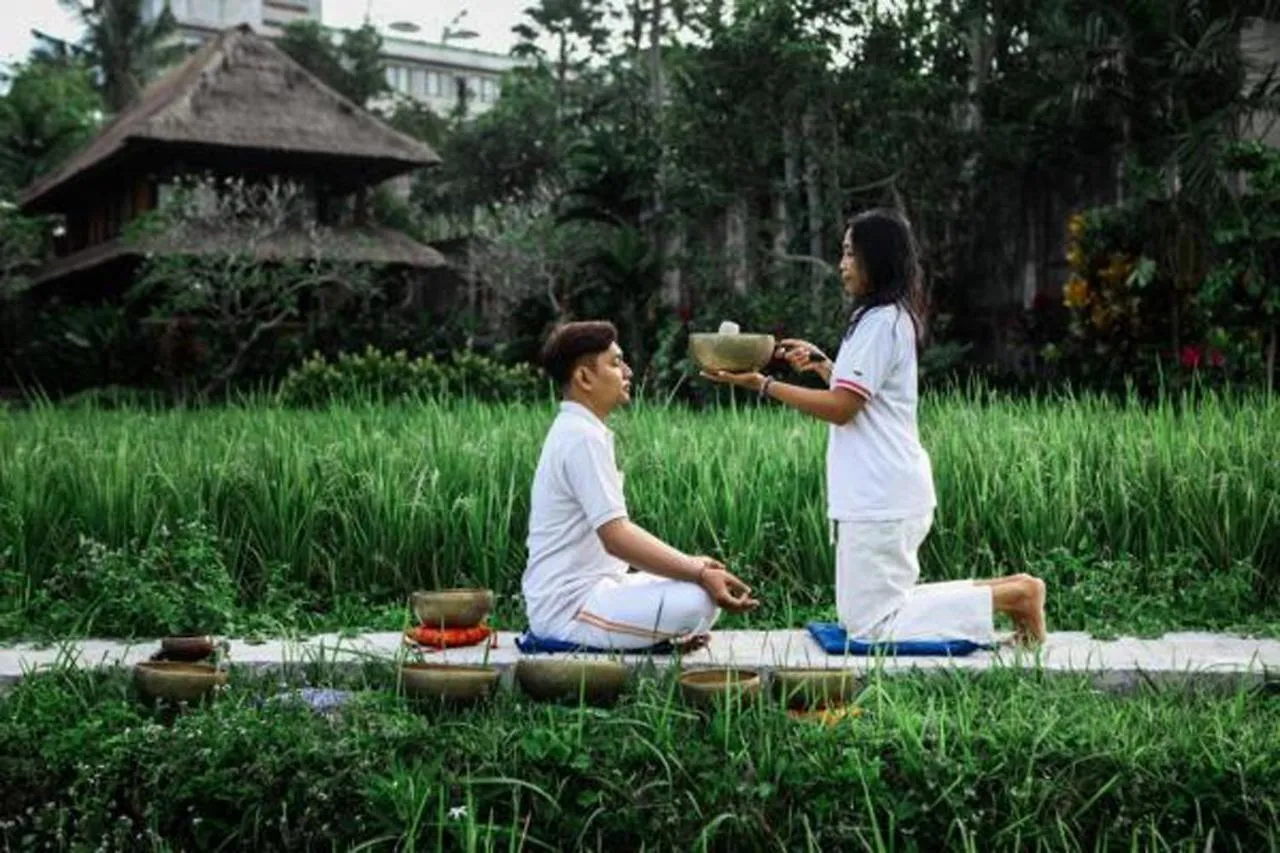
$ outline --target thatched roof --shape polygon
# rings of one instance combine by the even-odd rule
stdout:
[[[382,180],[415,168],[438,164],[441,158],[427,145],[397,131],[324,84],[266,38],[258,35],[246,24],[223,31],[146,90],[137,103],[120,114],[80,151],[25,189],[18,200],[26,209],[56,192],[70,190],[72,183],[130,153],[150,147],[147,162],[156,163],[155,146],[220,150],[227,154],[260,153],[338,159],[368,169],[371,180]]]
[[[339,260],[365,264],[431,269],[446,266],[447,260],[437,251],[393,229],[372,226],[368,227],[319,227],[313,231],[299,228],[283,230],[253,242],[255,259],[265,262],[313,259]],[[38,272],[34,283],[41,284],[111,262],[127,258],[140,258],[151,252],[190,255],[226,255],[244,251],[246,243],[233,233],[209,231],[199,232],[185,229],[180,240],[155,234],[132,241],[114,239],[67,257],[55,260]]]

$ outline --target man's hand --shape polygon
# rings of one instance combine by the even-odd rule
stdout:
[[[751,590],[746,584],[731,573],[718,561],[705,555],[693,558],[700,565],[699,583],[716,605],[732,613],[740,613],[754,609],[760,605],[758,601],[750,597]]]

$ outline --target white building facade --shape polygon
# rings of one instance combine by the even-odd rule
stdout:
[[[449,115],[463,103],[467,116],[479,115],[499,99],[502,73],[519,66],[520,60],[507,56],[407,38],[383,33],[383,54],[389,86],[396,92],[423,102],[439,115]],[[230,27],[247,23],[256,31],[270,38],[278,38],[289,23],[302,20],[322,21],[322,0],[144,0],[144,13],[150,19],[158,16],[167,4],[176,20],[182,37],[191,42],[200,42]]]

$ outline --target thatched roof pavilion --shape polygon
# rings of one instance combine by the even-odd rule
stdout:
[[[132,220],[156,207],[164,185],[185,175],[214,173],[249,178],[283,177],[307,185],[319,212],[335,200],[416,169],[438,165],[441,159],[429,146],[397,131],[330,88],[269,41],[244,24],[220,33],[152,86],[77,153],[26,188],[18,198],[24,213],[63,213],[67,224],[55,259],[37,278],[42,283],[91,274],[117,279],[124,270],[113,265],[131,258],[135,261],[150,247],[125,240],[122,232]],[[390,229],[323,221],[322,217],[309,235],[283,233],[256,248],[264,260],[287,258],[298,252],[312,253],[316,244],[344,259],[412,268],[433,268],[446,263],[438,252]],[[217,252],[225,249],[216,233],[169,249],[190,252]]]

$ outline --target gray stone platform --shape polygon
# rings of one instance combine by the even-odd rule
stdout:
[[[1120,638],[1108,641],[1094,640],[1086,633],[1062,632],[1052,634],[1043,648],[1034,653],[1007,647],[957,658],[904,656],[875,658],[827,655],[804,630],[722,631],[714,633],[709,646],[679,659],[685,669],[729,665],[760,670],[766,677],[773,669],[788,667],[846,668],[861,672],[872,668],[890,674],[915,670],[982,670],[1017,668],[1047,673],[1086,675],[1100,687],[1121,689],[1148,683],[1193,683],[1225,686],[1280,680],[1280,641],[1204,633],[1169,633],[1157,639]],[[315,635],[303,641],[271,641],[253,644],[231,639],[229,661],[233,668],[278,669],[319,663],[354,667],[370,661],[422,660],[458,664],[488,663],[506,671],[503,680],[509,680],[511,667],[523,656],[515,645],[515,633],[498,633],[496,645],[420,652],[405,648],[400,632],[344,637],[337,634]],[[81,668],[128,667],[158,652],[159,641],[129,643],[87,640],[44,647],[26,644],[0,650],[0,686],[11,685],[28,673],[73,664]],[[620,654],[617,658],[636,666],[650,661],[659,667],[674,665],[675,657]]]

